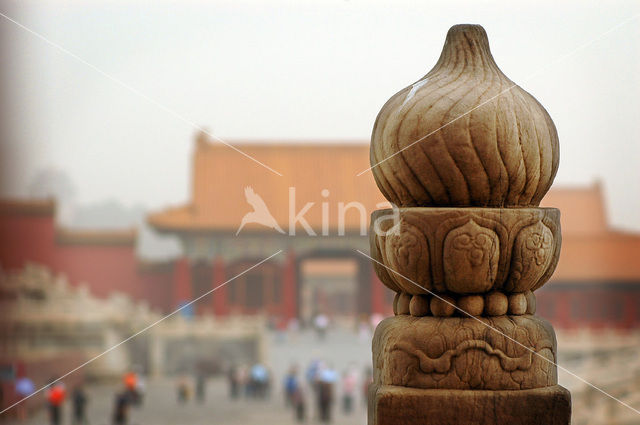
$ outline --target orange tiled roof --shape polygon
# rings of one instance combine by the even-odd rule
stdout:
[[[560,209],[563,241],[559,263],[552,279],[571,281],[638,281],[640,277],[640,235],[612,230],[607,223],[604,199],[600,183],[584,188],[553,188],[544,199],[541,205]]]
[[[596,236],[579,236],[563,235],[562,248],[559,262],[552,279],[559,281],[572,281],[581,282],[592,281],[596,282],[625,281],[636,283],[640,282],[640,236],[614,232],[610,232],[605,234]]]
[[[288,229],[289,205],[289,187],[295,187],[295,212],[299,212],[307,202],[315,202],[304,216],[312,228],[319,233],[322,227],[322,202],[329,202],[329,229],[336,229],[338,225],[338,202],[358,201],[366,207],[367,215],[377,208],[376,204],[386,202],[376,185],[370,172],[358,177],[357,173],[369,167],[369,148],[367,143],[345,143],[265,144],[233,143],[242,151],[280,172],[282,176],[275,174],[219,142],[214,144],[199,137],[193,159],[192,201],[189,205],[169,209],[149,216],[147,221],[157,229],[167,231],[214,230],[235,232],[245,214],[253,210],[245,198],[244,187],[251,187],[264,201],[270,212],[283,229]],[[358,231],[360,222],[359,214],[353,208],[345,216],[345,228]],[[251,225],[246,229],[255,231],[272,230],[258,225]],[[328,197],[321,196],[324,188],[330,192]]]
[[[609,232],[606,217],[604,201],[600,184],[597,183],[589,187],[580,188],[574,187],[555,187],[551,189],[541,202],[541,206],[558,208],[561,212],[561,221],[563,236],[588,236],[601,235]]]

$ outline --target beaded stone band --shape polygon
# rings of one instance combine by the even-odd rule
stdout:
[[[412,295],[404,292],[396,293],[393,303],[393,310],[395,315],[409,315],[417,317],[430,316],[442,317],[461,316],[493,316],[534,314],[536,310],[536,299],[534,293],[530,291],[522,293],[506,293],[497,291],[479,295],[459,295],[450,293],[446,294],[424,295]]]

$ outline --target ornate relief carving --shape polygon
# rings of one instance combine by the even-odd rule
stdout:
[[[428,389],[527,389],[545,387],[557,384],[557,376],[555,366],[555,336],[552,328],[547,322],[534,316],[505,316],[477,319],[457,317],[440,318],[429,316],[417,318],[410,316],[397,316],[385,320],[378,326],[374,340],[374,365],[379,369],[375,377],[375,383],[381,385],[396,385]],[[488,331],[487,324],[500,332]]]
[[[474,220],[469,220],[466,224],[450,231],[445,240],[443,251],[443,260],[446,288],[452,292],[465,293],[463,292],[478,293],[488,291],[493,285],[498,270],[499,240],[495,232],[490,229],[479,226]]]
[[[396,271],[403,270],[397,274],[392,272],[388,274],[397,284],[407,292],[413,294],[428,293],[419,286],[431,290],[431,283],[429,266],[430,264],[429,249],[425,235],[416,227],[407,223],[401,222],[392,227],[390,231],[384,238],[384,250],[383,254],[384,262],[387,266]],[[402,276],[406,276],[409,280],[406,279]]]
[[[420,370],[425,373],[434,373],[445,374],[451,371],[454,358],[466,355],[469,350],[480,350],[490,356],[494,356],[498,359],[503,370],[509,372],[520,370],[526,371],[531,368],[533,352],[528,351],[518,357],[511,357],[499,349],[494,348],[484,340],[471,339],[463,341],[453,349],[448,350],[436,358],[429,357],[426,353],[419,351],[415,351],[409,344],[403,343],[398,343],[395,348],[409,355],[416,355],[419,360]]]
[[[377,237],[373,232],[370,236],[370,249],[371,255],[374,259],[373,264],[374,270],[377,275],[385,286],[397,293],[401,292],[402,290],[390,276],[390,271],[379,263],[384,263],[385,260],[382,255],[381,251],[381,247],[384,248],[384,236]]]
[[[555,247],[553,235],[550,229],[540,221],[522,229],[516,238],[512,255],[511,273],[505,289],[516,292],[522,292],[534,286],[542,277],[547,270],[553,257]]]
[[[423,294],[428,292],[420,287],[432,290],[430,271],[430,257],[427,237],[422,233],[421,229],[405,221],[401,221],[392,226],[384,229],[384,233],[379,235],[371,234],[371,243],[374,258],[379,257],[379,261],[383,262],[388,268],[377,265],[376,270],[378,275],[385,285],[397,291],[402,291],[413,294]]]
[[[542,286],[550,276],[557,262],[561,240],[560,236],[559,213],[556,209],[541,208],[499,209],[495,208],[400,208],[398,212],[399,222],[386,228],[386,233],[379,235],[371,234],[372,256],[387,266],[429,290],[459,294],[480,294],[492,291],[511,292],[525,292]],[[398,275],[377,264],[376,269],[383,283],[395,291],[402,291],[411,294],[422,294],[426,292]],[[386,209],[373,214],[372,221],[380,214],[389,214]]]

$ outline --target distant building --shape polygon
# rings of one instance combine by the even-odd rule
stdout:
[[[602,189],[598,183],[590,187],[581,189],[573,188],[552,189],[544,199],[542,205],[561,209],[562,245],[560,260],[551,281],[536,293],[537,297],[538,314],[549,319],[559,328],[569,328],[588,327],[597,328],[614,327],[627,328],[640,326],[640,235],[614,230],[608,227]]]
[[[271,171],[227,146],[212,143],[203,135],[197,135],[192,161],[191,199],[186,204],[150,214],[147,221],[157,231],[178,237],[182,244],[182,256],[174,261],[161,263],[139,261],[135,255],[135,232],[71,231],[55,227],[53,203],[36,201],[0,201],[0,264],[5,268],[19,267],[26,261],[35,261],[67,274],[72,285],[85,281],[96,295],[104,297],[113,291],[123,292],[138,300],[147,300],[151,306],[166,312],[215,288],[211,294],[196,303],[195,312],[222,316],[263,313],[274,318],[308,320],[319,311],[336,316],[379,313],[389,314],[393,293],[380,284],[368,259],[355,250],[368,252],[368,237],[361,234],[368,226],[370,211],[388,206],[369,172],[357,175],[369,167],[369,144],[324,142],[298,144],[266,143],[239,143],[234,146],[283,175]],[[640,325],[640,236],[612,230],[607,226],[600,185],[583,188],[552,189],[542,204],[562,210],[563,243],[561,257],[552,281],[538,292],[538,313],[560,328],[584,327],[634,327]],[[273,255],[270,259],[256,267],[252,266]]]
[[[338,314],[344,312],[365,314],[389,312],[393,295],[380,284],[369,260],[355,250],[369,252],[367,230],[370,212],[388,204],[377,189],[370,173],[358,177],[357,173],[369,167],[368,146],[362,143],[238,144],[240,150],[282,174],[278,175],[224,145],[210,143],[204,135],[198,135],[193,159],[192,197],[189,204],[152,214],[148,218],[148,223],[159,231],[177,236],[182,242],[184,256],[178,260],[174,284],[174,301],[178,303],[208,288],[220,286],[211,296],[213,309],[218,314],[265,312],[286,319],[297,317],[307,320],[316,313]],[[319,267],[308,267],[309,263],[320,261],[326,264],[328,260],[350,262],[356,271],[342,286],[342,294],[329,290],[313,276]],[[251,203],[261,203],[255,212],[277,228],[249,222],[241,228],[243,217],[255,209]],[[279,251],[283,251],[264,264],[237,277],[227,285],[222,286],[226,280]],[[332,276],[324,273],[322,279],[329,281],[342,278],[344,268],[337,267]],[[338,300],[352,300],[351,305],[336,310],[337,304],[325,301],[332,297]],[[298,213],[302,219],[290,223]],[[331,267],[325,267],[325,272],[331,273]]]

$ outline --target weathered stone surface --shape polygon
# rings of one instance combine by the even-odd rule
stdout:
[[[451,316],[456,312],[455,305],[455,299],[450,296],[446,295],[440,295],[431,298],[430,305],[430,310],[433,316],[442,317],[447,317]]]
[[[435,294],[431,296],[423,295],[410,295],[403,292],[395,293],[393,309],[395,315],[402,314],[409,314],[416,317],[431,316],[443,317],[458,316],[464,317],[473,316],[501,316],[506,314],[515,315],[531,314],[530,310],[535,313],[535,296],[529,291],[528,293],[504,294],[500,292],[494,292],[482,295]],[[533,303],[530,309],[529,302]]]
[[[487,316],[501,316],[507,314],[508,310],[508,298],[505,294],[498,292],[495,292],[485,295],[485,312]]]
[[[411,299],[409,309],[412,316],[420,317],[429,315],[430,311],[430,301],[428,296],[422,295],[414,295]]]
[[[399,298],[401,294],[400,292],[396,292],[395,296],[394,297],[392,306],[394,315],[398,315],[398,308],[397,310]]]
[[[369,425],[505,425],[566,425],[570,423],[571,409],[570,393],[559,385],[535,389],[511,391],[453,390],[439,390],[419,389],[394,386],[378,386],[374,384],[368,389],[371,402],[369,406],[368,421]]]
[[[522,315],[526,313],[527,309],[527,301],[526,296],[522,293],[517,293],[515,294],[510,294],[508,297],[508,313],[511,315]]]
[[[409,305],[411,300],[411,296],[409,294],[405,293],[401,293],[398,298],[396,310],[398,315],[405,315],[409,314],[410,310],[409,309]]]
[[[547,282],[557,265],[561,247],[560,212],[551,208],[536,208],[553,181],[558,165],[558,141],[555,126],[544,108],[530,95],[508,80],[493,61],[484,28],[470,24],[451,27],[438,64],[422,79],[393,96],[381,109],[372,133],[371,162],[375,180],[385,197],[397,207],[372,213],[370,243],[375,270],[384,284],[398,293],[393,306],[397,316],[382,321],[376,329],[373,344],[374,383],[370,390],[369,424],[389,425],[460,424],[489,425],[569,424],[570,418],[570,396],[557,382],[555,333],[549,323],[532,315],[537,307],[533,292]]]
[[[464,296],[460,297],[457,301],[457,306],[463,311],[471,316],[479,316],[483,314],[484,308],[484,298],[479,295],[472,295],[468,296]]]
[[[380,210],[373,212],[370,236],[372,257],[389,268],[376,264],[375,269],[382,282],[392,290],[416,294],[425,294],[429,291],[475,294],[499,290],[507,292],[523,292],[541,287],[550,277],[556,267],[560,252],[561,244],[559,210],[551,208],[525,208],[511,209],[489,208],[416,208],[399,208],[394,216],[392,210]],[[382,231],[376,234],[374,226]]]
[[[537,305],[536,303],[536,299],[535,295],[532,291],[528,291],[524,293],[527,301],[527,307],[526,314],[535,314]]]
[[[558,384],[555,363],[556,340],[552,327],[548,322],[534,316],[505,316],[488,318],[432,317],[395,316],[383,320],[376,329],[373,342],[374,381],[380,385],[394,385],[427,389],[455,389],[516,390],[545,387]]]
[[[374,125],[371,143],[371,162],[376,183],[386,198],[398,206],[466,206],[517,207],[537,206],[553,182],[558,167],[559,153],[557,131],[549,115],[535,98],[512,82],[500,71],[491,54],[486,34],[482,26],[460,25],[450,29],[440,58],[432,70],[421,79],[392,96],[382,108]]]

